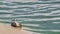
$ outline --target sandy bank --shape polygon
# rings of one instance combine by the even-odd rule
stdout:
[[[19,28],[15,28],[5,24],[0,24],[0,34],[35,34],[32,32],[26,31],[22,29],[22,30]]]

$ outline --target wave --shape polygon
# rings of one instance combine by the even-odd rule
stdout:
[[[4,1],[0,1],[0,22],[5,23],[11,23],[11,19],[14,18],[16,18],[19,23],[22,23],[23,27],[28,27],[24,30],[27,30],[39,33],[40,34],[40,33],[43,34],[45,33],[43,32],[50,32],[48,33],[52,32],[56,33],[54,32],[59,32],[60,27],[58,26],[60,26],[59,21],[60,23],[60,6],[59,8],[60,4],[60,0],[24,0],[26,1],[22,0],[6,0]],[[14,1],[14,2],[13,3],[13,1]],[[16,1],[16,2],[15,3],[15,1]],[[19,1],[21,2],[18,2]]]

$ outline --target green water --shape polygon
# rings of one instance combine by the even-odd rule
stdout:
[[[25,2],[25,3],[21,1],[19,2],[12,2],[8,1],[10,2],[4,1],[0,1],[0,22],[2,23],[6,23],[10,24],[12,19],[15,18],[18,20],[16,21],[23,24],[23,27],[27,27],[27,29],[25,29],[25,30],[37,33],[38,34],[60,34],[60,1],[58,0],[54,0],[56,1],[52,0],[51,1],[49,0],[39,0],[35,2]]]

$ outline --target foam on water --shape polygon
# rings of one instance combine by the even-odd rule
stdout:
[[[34,26],[38,27],[40,25],[36,24],[24,24],[22,25],[29,26]]]
[[[59,6],[60,6],[60,0],[4,0],[4,1],[0,1],[0,21],[4,21],[4,22],[11,22],[11,20],[12,18],[16,18],[18,22],[21,22],[23,24],[23,27],[28,27],[25,29],[29,31],[37,32],[37,34],[40,34],[41,33],[41,34],[46,34],[47,31],[47,34],[50,33],[50,34],[52,33],[52,34],[55,33],[56,34],[56,32],[60,32],[59,28],[60,29],[59,25],[60,26],[60,23],[59,22],[60,22],[60,7]],[[52,32],[53,32],[53,33]],[[34,33],[35,34],[35,33]],[[59,34],[59,33],[58,34]]]

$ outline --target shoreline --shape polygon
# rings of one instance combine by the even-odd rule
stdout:
[[[9,23],[9,26],[8,24],[0,23],[0,34],[34,34],[34,32],[32,32],[24,30],[24,28],[20,29],[20,28],[11,27]]]

